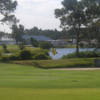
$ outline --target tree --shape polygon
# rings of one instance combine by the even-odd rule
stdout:
[[[43,41],[45,42],[40,42],[39,46],[41,49],[45,49],[49,50],[52,46],[53,45],[49,42]]]
[[[0,14],[2,15],[2,19],[1,20],[0,19],[1,23],[6,23],[7,25],[11,25],[17,23],[18,21],[14,15],[13,14],[13,13],[16,9],[17,5],[17,1],[9,0],[0,0]]]
[[[66,29],[70,28],[68,27],[73,27],[76,33],[77,45],[76,46],[77,56],[78,58],[79,48],[79,35],[81,27],[82,23],[83,25],[84,20],[82,20],[86,17],[84,15],[83,8],[84,8],[81,2],[76,0],[65,0],[62,2],[63,8],[59,9],[57,9],[56,8],[55,13],[57,19],[59,17],[61,22],[61,26],[59,27]]]
[[[13,13],[16,9],[17,5],[17,1],[9,0],[0,0],[0,15],[2,16],[0,20],[0,21],[2,24],[5,23],[10,26],[18,22],[20,21],[18,20],[17,20],[15,16],[14,17]],[[3,35],[0,31],[0,37],[4,35],[4,33]]]
[[[93,22],[89,27],[88,25],[88,29],[91,30],[88,32],[92,33],[89,35],[93,38],[91,39],[96,39],[97,41],[95,49],[96,47],[96,49],[100,48],[100,20],[99,20],[95,22]]]
[[[0,32],[0,40],[2,38],[5,33],[1,31]]]
[[[86,39],[89,43],[90,46],[90,40],[95,39],[98,41],[97,46],[97,48],[96,46],[97,49],[100,44],[100,39],[99,41],[100,35],[100,0],[82,0],[83,5],[84,3],[85,11],[84,9],[85,13],[86,22],[85,23],[86,27],[81,29],[83,30],[81,31],[83,31],[81,35],[82,37]]]
[[[7,46],[4,44],[2,44],[3,50],[4,48],[5,53],[9,53],[8,49],[7,51]]]
[[[100,0],[80,0],[82,1],[78,0],[64,0],[62,3],[63,7],[60,9],[56,9],[55,12],[56,18],[59,18],[61,22],[61,23],[60,27],[63,28],[68,29],[69,26],[69,28],[73,27],[76,33],[76,37],[77,41],[76,46],[77,58],[79,54],[79,36],[81,32],[81,28],[84,26],[85,27],[87,27],[91,22],[92,21],[100,19]]]
[[[24,33],[24,26],[22,25],[16,26],[18,25],[12,25],[12,36],[16,41],[17,45],[19,41],[20,42],[23,42],[22,39],[23,41],[22,36]]]
[[[19,44],[19,49],[21,50],[25,49],[25,45],[22,43]]]
[[[30,41],[33,47],[38,47],[38,43],[37,40],[36,40],[31,37],[30,36]]]

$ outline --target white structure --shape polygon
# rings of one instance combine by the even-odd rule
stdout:
[[[0,45],[4,44],[9,45],[16,44],[16,41],[14,39],[6,37],[2,37],[0,40]]]
[[[44,41],[48,41],[48,42],[53,40],[45,36],[39,35],[23,35],[23,37],[21,38],[25,39],[27,45],[28,44],[29,45],[30,43],[31,45],[30,40],[31,37],[39,42]]]

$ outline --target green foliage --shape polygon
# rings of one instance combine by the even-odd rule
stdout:
[[[33,59],[38,60],[42,60],[49,59],[51,58],[43,53],[39,53],[39,54],[34,55]]]
[[[20,60],[20,56],[17,54],[13,54],[9,56],[8,60],[11,61]]]
[[[1,50],[0,55],[0,61],[9,61],[22,60],[29,60],[33,59],[35,55],[43,53],[41,54],[44,54],[46,57],[45,56],[45,60],[47,56],[47,60],[49,57],[49,55],[48,50],[44,50],[39,48],[34,48],[26,47],[26,49],[20,50],[18,49],[18,45],[8,45],[8,49],[10,52],[10,54],[9,55],[5,54],[2,55],[1,52],[4,53],[2,47],[0,47],[0,52]],[[44,57],[43,58],[44,60]]]
[[[28,61],[30,60],[26,61],[14,61],[13,63],[17,64],[15,63],[23,65],[28,65],[40,68],[48,69],[53,68],[81,68],[88,67],[86,68],[93,67],[94,67],[94,59],[96,58],[72,58],[68,59],[69,58],[65,59],[53,60],[32,60]]]
[[[24,26],[22,25],[16,26],[18,25],[12,25],[12,37],[15,39],[17,44],[20,42],[23,42],[22,36],[24,33]]]
[[[4,44],[2,44],[2,46],[5,52],[7,50],[7,46]]]
[[[24,50],[26,49],[22,50],[18,53],[16,54],[4,55],[0,56],[0,61],[10,61],[23,60],[32,60],[33,59],[38,60],[51,59],[49,56],[48,52],[46,51],[42,51],[38,53],[32,53],[28,50]]]
[[[0,32],[0,38],[2,38],[3,37],[5,33],[1,31]]]
[[[12,54],[10,55],[2,55],[0,59],[0,61],[4,61],[2,62],[8,61],[12,61],[21,60],[19,55],[17,54]]]
[[[49,54],[48,50],[42,50],[42,54],[43,53],[48,56],[49,56]]]
[[[19,49],[21,50],[25,49],[25,45],[22,43],[19,44]]]
[[[9,60],[8,55],[3,55],[0,59],[0,61],[7,62]]]
[[[41,34],[48,37],[52,39],[58,39],[63,36],[61,35],[65,36],[63,35],[66,35],[61,32],[55,29],[56,30],[48,30],[50,29],[46,30],[38,29],[38,27],[34,26],[36,27],[34,27],[30,29],[25,30],[25,34],[30,35],[41,35]]]
[[[2,44],[2,46],[4,50],[5,53],[9,53],[8,49],[7,51],[7,46],[4,44]]]
[[[63,59],[72,58],[76,58],[76,52],[74,52],[74,53],[66,55],[64,55],[60,58]]]
[[[52,46],[53,45],[49,42],[40,42],[39,46],[41,49],[45,49],[49,50]]]
[[[84,33],[85,35],[85,30],[82,34],[81,30],[82,28],[82,26],[86,26],[86,28],[88,32],[87,31],[88,35],[88,39],[91,39],[89,38],[93,39],[94,37],[95,36],[95,32],[96,30],[96,34],[100,33],[99,31],[100,24],[100,13],[97,12],[100,12],[100,0],[63,0],[62,3],[63,7],[59,9],[57,9],[55,10],[55,14],[56,18],[60,18],[58,19],[62,22],[61,23],[60,27],[63,29],[69,29],[67,28],[71,26],[72,27],[73,27],[76,34],[77,39],[76,43],[77,41],[76,45],[77,45],[76,47],[77,57],[79,57],[79,44],[80,34],[81,32],[84,39],[85,39],[85,38],[87,35],[87,33],[85,37]],[[94,31],[94,32],[92,31],[91,33],[94,33],[93,36],[94,34],[94,36],[91,37],[91,34],[89,34],[90,29],[89,31],[88,29],[89,25],[92,28],[89,28],[94,30]],[[97,28],[93,28],[93,24],[92,26],[93,21],[94,23],[99,22],[95,25],[99,24],[98,26],[95,27]],[[99,37],[98,40],[100,40],[99,38],[100,38],[99,35],[96,37]]]
[[[16,24],[18,21],[12,13],[16,10],[17,2],[18,1],[8,0],[3,1],[5,0],[0,0],[0,13],[2,16],[0,19],[1,22],[5,22],[8,26],[8,24],[11,25]]]
[[[31,37],[30,40],[31,43],[33,47],[38,47],[38,43],[37,40],[36,40]]]
[[[20,59],[23,60],[28,60],[32,59],[31,54],[32,53],[28,50],[23,50],[19,52]]]
[[[100,57],[100,53],[98,53],[94,51],[87,51],[85,52],[79,52],[79,58],[87,58],[96,57]],[[76,52],[66,55],[63,56],[62,59],[72,58],[76,58]]]
[[[82,49],[84,46],[84,45],[85,44],[81,43],[79,44]]]

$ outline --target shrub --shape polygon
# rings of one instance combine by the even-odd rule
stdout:
[[[12,61],[16,60],[20,60],[20,56],[17,54],[13,55],[8,56],[8,60],[14,60]]]
[[[4,44],[2,44],[3,49],[6,50],[7,48],[8,47]]]
[[[29,50],[23,50],[19,52],[20,59],[23,60],[31,60],[32,58],[31,59],[31,54]]]
[[[20,44],[19,45],[19,49],[21,50],[25,49],[25,45],[22,43]]]
[[[48,56],[50,56],[48,50],[44,50],[41,52]]]
[[[76,56],[76,52],[72,53],[71,53],[67,55],[64,55],[61,59],[71,58],[75,58]]]
[[[82,43],[79,44],[82,49],[84,45],[83,43]]]
[[[20,60],[20,56],[19,58],[18,54],[13,54],[9,55],[2,55],[0,59],[0,61],[8,61],[12,60],[12,61],[16,60]]]
[[[8,53],[10,52],[7,50],[7,46],[4,44],[2,44],[2,46],[5,52]]]
[[[38,53],[40,54],[37,54],[32,58],[36,60],[41,60],[50,59],[50,57],[42,53]]]
[[[38,47],[38,43],[37,40],[36,40],[31,37],[30,40],[31,43],[33,47]]]
[[[49,42],[40,42],[39,46],[41,49],[45,49],[49,50],[52,46],[53,45]]]
[[[0,59],[0,61],[4,61],[5,62],[9,60],[8,56],[7,55],[3,55]]]
[[[79,52],[79,58],[84,58],[89,57],[87,58],[92,57],[100,57],[100,53],[99,53],[92,51],[87,51],[85,52]],[[76,58],[76,52],[66,55],[65,55],[60,59],[72,58]]]

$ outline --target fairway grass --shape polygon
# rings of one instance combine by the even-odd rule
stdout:
[[[30,66],[26,66],[14,64],[0,63],[0,100],[100,100],[100,70],[82,71],[75,71],[59,70],[55,70],[43,69],[35,68]]]
[[[85,87],[85,89],[81,88],[75,89],[31,89],[19,88],[21,89],[13,88],[0,88],[0,99],[3,100],[100,100],[100,89],[94,88],[90,88],[86,89]]]

